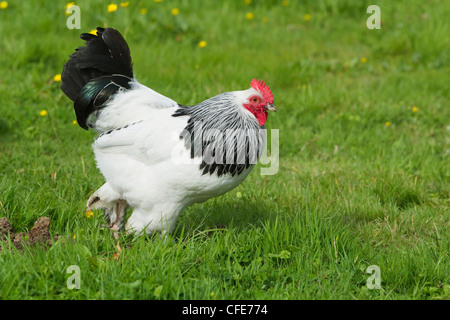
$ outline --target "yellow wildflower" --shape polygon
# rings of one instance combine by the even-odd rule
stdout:
[[[111,3],[113,4],[109,4],[107,7],[107,10],[109,13],[113,12],[117,10],[118,6],[117,4]]]
[[[42,110],[40,113],[41,116],[45,116],[49,113],[45,110]]]
[[[177,8],[173,8],[171,11],[171,14],[174,15],[174,16],[179,14],[180,12],[181,11]]]
[[[286,7],[287,6],[289,5],[289,1],[287,0],[283,0],[282,5]]]
[[[53,79],[55,82],[60,82],[61,80],[61,74],[56,74]]]
[[[93,211],[90,210],[85,213],[85,214],[87,218],[91,218],[93,215]]]
[[[305,14],[303,17],[304,21],[310,21],[311,19],[311,15],[309,14]]]
[[[75,125],[77,124],[77,121],[75,120],[74,119],[72,123]]]
[[[203,40],[199,42],[198,45],[200,48],[203,48],[207,46],[207,42]]]
[[[367,62],[367,58],[366,57],[362,57],[361,60],[362,63],[366,63]]]
[[[154,2],[158,2],[156,3],[161,2],[164,0],[154,0]]]
[[[419,108],[415,106],[411,108],[413,109],[412,110],[413,112],[417,112],[419,109]]]
[[[391,124],[391,122],[387,121],[386,123],[385,121],[385,126],[390,126]]]
[[[244,0],[244,2],[246,5],[250,5],[252,1],[253,0]]]
[[[75,2],[70,2],[68,3],[67,3],[65,7],[66,7],[66,11],[65,12],[66,16],[69,16],[70,15],[70,11],[68,12],[67,10],[71,7],[75,5]]]
[[[6,9],[8,6],[8,2],[6,1],[1,1],[0,4],[0,9]]]
[[[66,4],[66,9],[76,4],[74,3],[76,2],[71,2]]]
[[[76,239],[76,235],[73,235],[73,239]]]
[[[124,8],[129,6],[129,1],[125,1],[127,2],[122,2],[121,1],[120,6]]]
[[[249,20],[252,20],[254,18],[254,14],[252,12],[248,12],[247,14],[246,12],[245,18]]]
[[[147,14],[148,10],[145,8],[141,8],[139,12],[141,12],[139,13],[143,15]]]

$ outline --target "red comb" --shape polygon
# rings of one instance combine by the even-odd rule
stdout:
[[[251,87],[253,87],[253,88],[261,93],[266,101],[271,104],[273,103],[273,96],[271,92],[270,88],[266,83],[261,80],[259,80],[253,79],[251,82]]]

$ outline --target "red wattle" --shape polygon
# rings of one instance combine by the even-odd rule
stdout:
[[[268,117],[268,113],[262,108],[264,107],[259,108],[259,107],[254,109],[249,105],[248,104],[244,104],[244,107],[252,113],[256,118],[261,126],[263,126],[267,120]]]

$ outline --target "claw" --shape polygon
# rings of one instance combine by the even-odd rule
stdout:
[[[122,251],[122,249],[120,245],[119,241],[117,241],[116,247],[118,251],[118,252],[113,254],[113,257],[110,258],[110,260],[118,260],[120,258]]]

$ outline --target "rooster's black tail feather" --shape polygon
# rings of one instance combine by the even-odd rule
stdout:
[[[86,45],[77,49],[76,52],[70,55],[69,60],[64,66],[61,77],[62,81],[61,86],[62,91],[73,101],[78,123],[85,129],[89,128],[86,123],[88,116],[97,109],[104,103],[121,87],[128,88],[128,83],[133,77],[132,62],[129,48],[125,40],[119,32],[111,27],[106,29],[97,27],[97,35],[86,33],[81,34],[81,39],[86,40]]]

